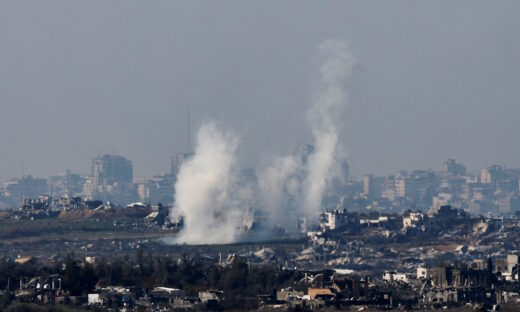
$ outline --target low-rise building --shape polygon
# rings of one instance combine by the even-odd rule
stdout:
[[[421,224],[423,222],[424,218],[424,214],[420,212],[408,212],[410,213],[405,213],[403,216],[403,227],[404,229],[411,228],[415,228]]]

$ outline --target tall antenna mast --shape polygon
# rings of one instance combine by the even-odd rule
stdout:
[[[190,109],[189,104],[186,105],[187,111],[187,136],[186,145],[187,143],[186,149],[186,153],[191,153],[191,133],[190,114]]]

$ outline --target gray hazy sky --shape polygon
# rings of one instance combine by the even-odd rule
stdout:
[[[519,121],[520,113],[520,2],[516,1],[130,1],[16,1],[0,1],[0,179],[20,175],[23,164],[27,173],[45,177],[69,169],[83,174],[89,171],[91,158],[97,154],[117,152],[133,160],[136,176],[148,176],[169,170],[169,155],[186,147],[186,104],[191,106],[193,135],[202,121],[214,119],[242,134],[241,153],[247,164],[260,163],[272,154],[285,155],[297,142],[311,139],[305,121],[317,68],[316,48],[324,39],[333,38],[348,41],[359,64],[348,85],[350,101],[344,113],[341,136],[354,174],[395,172],[400,169],[439,168],[446,158],[453,157],[474,169],[494,163],[520,167]]]

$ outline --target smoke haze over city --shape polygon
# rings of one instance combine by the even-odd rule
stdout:
[[[258,3],[226,2],[145,3],[136,1],[94,2],[44,2],[5,1],[0,4],[0,39],[2,43],[0,62],[0,143],[2,147],[1,179],[29,174],[47,176],[70,169],[75,172],[88,173],[90,159],[97,154],[116,152],[133,160],[136,176],[148,176],[167,171],[171,154],[189,150],[187,135],[187,106],[190,110],[193,143],[196,139],[196,130],[209,120],[217,120],[240,134],[239,167],[265,167],[272,163],[270,156],[288,154],[300,142],[312,142],[314,135],[306,114],[313,100],[311,95],[319,78],[314,73],[319,63],[314,49],[326,39],[333,38],[349,42],[358,61],[349,88],[349,108],[336,116],[340,126],[339,142],[344,146],[352,174],[358,176],[368,173],[385,174],[403,169],[439,167],[445,159],[452,157],[463,161],[471,171],[495,163],[518,168],[520,148],[515,142],[518,131],[517,118],[520,114],[518,79],[520,46],[518,36],[520,5],[516,2],[491,3],[486,1],[382,2],[375,6],[364,1],[315,3],[303,1],[288,2],[264,1]]]

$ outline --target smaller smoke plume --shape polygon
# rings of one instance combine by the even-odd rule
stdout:
[[[353,56],[349,53],[345,41],[328,40],[319,46],[319,50],[325,60],[320,67],[321,83],[315,96],[314,103],[307,116],[313,132],[315,147],[314,153],[310,155],[308,163],[308,175],[305,187],[304,211],[307,216],[316,217],[320,211],[322,198],[328,182],[334,175],[333,169],[338,166],[338,130],[338,121],[334,118],[346,104],[347,98],[344,89],[344,83],[346,78],[350,73],[355,62]]]
[[[262,172],[260,180],[260,187],[266,210],[272,221],[282,225],[296,224],[296,221],[288,216],[305,216],[311,221],[316,219],[321,210],[323,197],[332,180],[342,174],[339,170],[342,158],[340,154],[342,150],[339,143],[339,135],[338,122],[335,118],[346,104],[347,98],[344,88],[344,82],[350,73],[355,62],[353,57],[348,51],[346,42],[334,40],[326,40],[319,48],[322,64],[320,68],[320,81],[313,100],[313,105],[307,113],[307,119],[313,135],[313,146],[305,146],[299,151],[293,155],[279,158],[275,160],[272,166]]]

